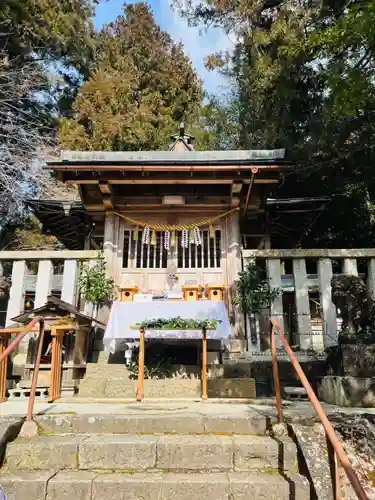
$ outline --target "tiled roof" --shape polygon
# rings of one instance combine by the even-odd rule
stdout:
[[[122,152],[82,151],[61,151],[60,161],[65,162],[88,162],[92,163],[96,162],[131,163],[141,163],[145,162],[160,163],[172,162],[181,163],[187,162],[191,164],[205,162],[210,163],[234,161],[271,161],[284,159],[285,155],[285,149],[278,149],[276,150],[242,150],[220,151],[166,151]],[[52,161],[48,163],[57,163]]]

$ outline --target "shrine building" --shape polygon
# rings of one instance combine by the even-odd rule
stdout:
[[[230,291],[242,268],[241,253],[244,228],[249,226],[248,221],[254,218],[256,231],[247,230],[246,241],[259,246],[261,240],[269,240],[269,235],[259,233],[257,220],[264,214],[266,201],[288,168],[284,150],[224,151],[194,151],[193,138],[186,134],[182,124],[179,134],[174,136],[169,151],[121,152],[92,152],[62,151],[60,160],[48,162],[48,167],[61,182],[78,186],[86,220],[77,237],[85,250],[103,248],[109,272],[118,287],[135,287],[144,292],[163,292],[168,275],[172,270],[183,290],[186,285],[213,286],[223,287],[225,299],[230,309]],[[50,232],[61,239],[62,227],[49,215],[43,215],[43,202],[34,202],[34,211]],[[65,225],[65,231],[75,233],[73,221],[71,227]],[[73,204],[70,209],[71,218],[78,209]],[[235,320],[234,338],[240,323]]]
[[[86,396],[93,396],[97,389],[96,376],[103,382],[103,365],[97,361],[105,358],[107,327],[119,302],[134,303],[134,307],[123,311],[121,319],[137,310],[137,302],[147,299],[169,305],[169,318],[175,309],[184,317],[183,304],[189,302],[200,302],[200,307],[184,306],[196,315],[215,314],[225,319],[217,338],[208,334],[208,366],[222,365],[223,345],[231,357],[247,353],[253,361],[255,353],[270,356],[270,315],[277,317],[290,342],[305,351],[321,351],[337,339],[336,315],[329,294],[329,285],[336,261],[330,259],[341,258],[341,253],[295,249],[314,220],[330,201],[326,198],[280,198],[278,190],[291,168],[283,149],[271,150],[195,151],[193,137],[187,134],[182,123],[179,133],[173,137],[168,151],[114,152],[62,151],[60,158],[49,161],[45,169],[65,184],[75,186],[74,195],[63,199],[31,199],[26,202],[40,222],[44,233],[55,236],[65,248],[60,251],[0,251],[0,264],[11,282],[10,294],[0,313],[0,324],[7,328],[18,327],[40,312],[60,318],[70,314],[82,320],[64,335],[62,366],[63,380],[72,382],[76,392],[81,378],[92,382]],[[251,319],[233,304],[234,284],[245,265],[254,259],[266,270],[270,288],[281,290],[273,302]],[[101,258],[101,250],[104,254],[107,273],[114,280],[116,306],[100,309],[95,329],[88,328],[93,311],[83,302],[77,285],[83,262],[94,262]],[[181,374],[180,366],[184,365],[183,378],[189,372],[198,376],[202,359],[201,340],[171,343],[166,356],[174,360],[175,372]],[[26,336],[12,364],[21,377],[21,386],[27,389],[35,359],[35,348]],[[61,328],[57,319],[44,339],[43,352],[49,351],[56,328]],[[117,355],[115,347],[108,362],[124,363],[124,352],[130,347],[122,345]],[[355,270],[355,261],[342,254],[343,268]],[[51,365],[47,355],[40,370],[50,378]],[[245,376],[250,380],[251,363],[247,363]],[[212,301],[223,304],[209,310]],[[142,304],[143,312],[149,310],[147,304]],[[79,338],[79,357],[75,344]],[[148,348],[157,341],[149,339]],[[61,301],[56,306],[51,297]]]

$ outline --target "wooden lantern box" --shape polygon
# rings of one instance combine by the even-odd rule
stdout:
[[[123,302],[133,302],[134,300],[134,295],[139,292],[139,290],[138,286],[135,286],[129,285],[127,286],[120,286],[118,287],[119,291],[119,300]]]
[[[208,299],[208,300],[217,301],[223,301],[224,299],[224,294],[225,286],[223,285],[207,285],[206,288],[206,295]]]
[[[200,300],[202,293],[202,287],[199,285],[185,285],[182,287],[183,291],[184,300],[189,301],[195,301]]]

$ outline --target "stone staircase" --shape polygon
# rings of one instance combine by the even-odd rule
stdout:
[[[288,436],[282,434],[277,439],[268,435],[265,415],[250,411],[247,416],[221,415],[220,404],[213,414],[189,413],[176,407],[173,412],[147,411],[147,405],[133,405],[126,415],[82,415],[66,414],[37,416],[39,435],[31,439],[18,438],[8,444],[0,477],[0,485],[11,500],[105,500],[243,500],[310,499],[310,485],[298,471],[296,446]]]

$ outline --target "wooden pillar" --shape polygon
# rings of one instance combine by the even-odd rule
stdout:
[[[35,296],[35,308],[41,307],[46,303],[48,295],[50,295],[52,287],[53,269],[53,265],[51,260],[43,260],[39,262],[37,278]]]
[[[124,220],[120,219],[119,222],[119,232],[117,250],[117,262],[116,266],[117,272],[117,282],[120,286],[121,284],[121,272],[123,265],[123,260],[124,240],[125,228],[125,224]]]
[[[321,307],[323,316],[323,324],[324,348],[337,345],[338,340],[338,335],[336,319],[336,310],[331,298],[331,280],[333,275],[332,268],[332,264],[330,258],[323,258],[318,260],[318,271],[319,287]]]
[[[60,330],[56,329],[56,327],[52,327],[51,335],[52,337],[52,355],[51,366],[50,393],[50,403],[61,397],[61,391],[62,369],[62,354],[63,340],[64,332]]]
[[[281,285],[282,287],[281,278],[281,266],[280,259],[267,259],[267,273],[269,281],[270,289],[280,289],[280,294],[276,298],[270,305],[270,310],[271,316],[276,318],[280,327],[283,332],[284,330],[284,324],[283,307]],[[281,346],[281,342],[278,336],[276,336],[276,345],[277,347]]]
[[[202,397],[203,401],[208,399],[207,388],[207,336],[205,328],[203,331],[202,352]]]
[[[7,376],[8,356],[0,364],[0,403],[7,400],[6,396],[7,388]],[[5,334],[0,334],[0,355],[4,352],[8,345],[9,335]]]
[[[73,363],[78,365],[84,363],[86,360],[87,346],[88,332],[88,328],[78,327],[75,331],[75,339],[73,351]]]
[[[75,306],[76,304],[77,285],[78,271],[77,260],[65,260],[64,263],[63,280],[62,287],[61,300],[62,300]]]
[[[10,293],[7,310],[6,321],[5,326],[8,327],[13,324],[12,318],[19,315],[23,309],[23,302],[24,294],[23,285],[26,272],[26,262],[23,260],[18,260],[13,262],[12,274],[11,283]]]
[[[144,395],[144,371],[145,349],[145,331],[142,326],[140,329],[140,344],[139,348],[138,367],[138,382],[137,397],[137,401],[142,402]]]
[[[306,266],[305,259],[294,259],[293,262],[294,287],[295,291],[295,299],[297,315],[297,324],[299,336],[299,345],[301,349],[308,349],[313,347],[313,343],[311,323],[310,308],[308,289]]]

